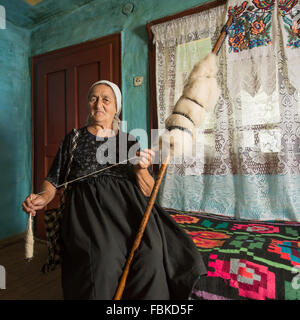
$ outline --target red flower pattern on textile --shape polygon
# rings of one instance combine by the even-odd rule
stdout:
[[[234,47],[238,48],[243,44],[244,36],[242,33],[239,33],[237,34],[233,37],[229,39],[230,45],[231,43],[232,47]]]
[[[278,5],[279,9],[286,12],[286,13],[288,12],[297,4],[298,0],[279,0],[279,4]]]
[[[198,218],[186,215],[183,215],[177,214],[175,215],[171,215],[172,218],[178,223],[182,223],[182,224],[186,223],[189,224],[196,223],[200,220]]]
[[[263,32],[265,28],[265,23],[264,25],[263,20],[258,21],[258,20],[251,23],[252,28],[251,31],[252,33],[257,35],[262,33]]]
[[[207,231],[197,231],[193,232],[189,231],[186,230],[187,233],[191,238],[197,247],[206,248],[213,248],[218,246],[218,247],[222,246],[226,239],[230,238],[230,236],[224,233],[219,232]]]
[[[229,281],[230,286],[237,289],[240,296],[252,299],[258,300],[275,299],[276,295],[275,274],[269,270],[267,266],[257,264],[244,259],[237,259],[233,258],[229,261],[218,259],[218,255],[211,254],[209,257],[210,260],[208,264],[209,268],[207,275],[209,277],[219,277]]]
[[[300,266],[300,241],[286,240],[281,240],[271,239],[271,242],[267,251],[279,254],[281,258],[287,260],[294,266]]]
[[[291,27],[292,32],[297,35],[300,35],[300,29],[298,29],[298,23],[295,21],[294,21],[292,26]]]
[[[273,6],[275,2],[275,0],[254,0],[252,1],[257,8],[265,10],[270,10]]]
[[[244,11],[245,10],[248,3],[248,1],[244,1],[241,5],[242,6],[233,6],[235,7],[230,6],[228,9],[228,14],[231,15],[231,14],[235,16],[236,17],[240,16]]]
[[[196,246],[202,248],[212,249],[216,247],[221,247],[225,241],[226,240],[211,240],[194,237],[193,240]]]
[[[234,225],[231,230],[244,230],[249,232],[264,233],[277,233],[279,232],[279,228],[275,226],[270,225],[258,224],[234,224]]]

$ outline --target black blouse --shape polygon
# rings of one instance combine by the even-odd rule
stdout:
[[[71,165],[71,169],[67,182],[94,172],[111,166],[117,163],[122,162],[122,163],[107,169],[90,177],[96,177],[100,175],[109,175],[117,177],[130,179],[135,181],[135,177],[132,166],[133,161],[125,161],[136,156],[136,153],[140,148],[139,144],[134,136],[121,131],[114,137],[104,138],[96,136],[89,132],[85,126],[79,130],[79,136],[77,139],[77,146],[73,154],[74,156]],[[67,168],[71,155],[71,142],[73,135],[73,131],[65,136],[59,147],[58,151],[46,178],[52,184],[56,187],[66,182],[65,180]],[[82,181],[90,178],[88,177],[78,180]]]

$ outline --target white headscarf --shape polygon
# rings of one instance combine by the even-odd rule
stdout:
[[[113,91],[115,95],[116,101],[116,105],[117,113],[116,111],[117,116],[119,116],[121,112],[122,108],[122,97],[121,92],[119,88],[116,84],[111,82],[107,80],[101,80],[96,82],[90,87],[89,92],[90,92],[94,86],[101,84],[105,84],[109,86],[110,86]]]
[[[114,117],[112,125],[113,127],[113,131],[114,131],[116,135],[120,128],[120,121],[119,116],[121,112],[122,108],[122,97],[121,92],[118,86],[115,84],[107,80],[101,80],[92,84],[91,88],[90,86],[88,97],[93,87],[100,84],[104,84],[109,86],[113,91],[116,99],[116,113]],[[90,125],[90,114],[88,115],[87,124]]]

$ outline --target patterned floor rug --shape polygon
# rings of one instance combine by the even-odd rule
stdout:
[[[281,221],[257,221],[241,220],[219,215],[196,212],[188,212],[169,209],[165,209],[192,239],[202,255],[208,271],[207,276],[201,276],[189,299],[196,300],[238,300],[243,299],[266,300],[300,300],[300,223]]]

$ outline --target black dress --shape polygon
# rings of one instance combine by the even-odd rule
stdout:
[[[139,189],[131,163],[116,166],[99,173],[77,181],[71,184],[67,192],[65,209],[63,215],[61,231],[62,243],[62,283],[64,299],[113,299],[128,256],[138,231],[148,200]],[[136,251],[131,267],[122,299],[141,299],[145,300],[160,299],[164,300],[175,299],[187,299],[197,278],[206,272],[202,258],[192,241],[168,214],[160,206],[155,205],[150,216],[140,247]],[[116,148],[116,159],[109,159],[118,162],[124,160],[124,150],[129,159],[139,147],[135,138],[122,132],[111,138],[100,138],[93,135],[84,127],[79,130],[78,144],[74,156],[68,181],[72,180],[111,165],[106,162],[99,164],[100,160],[109,155],[104,149]],[[63,140],[46,179],[56,186],[64,183],[66,170],[70,155],[71,132]]]

